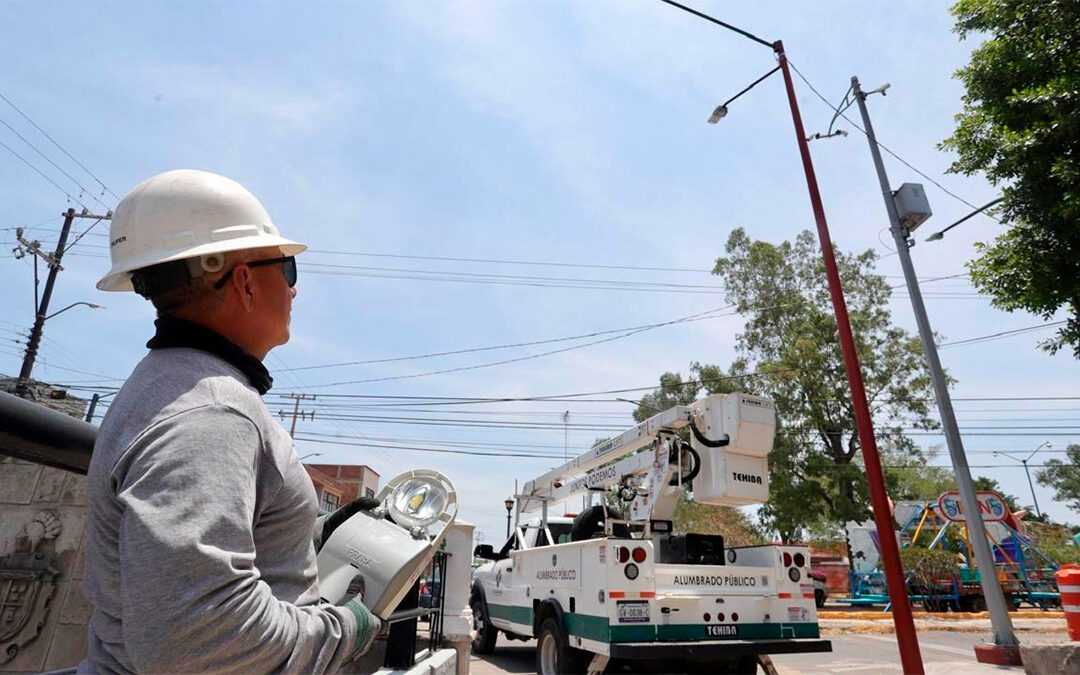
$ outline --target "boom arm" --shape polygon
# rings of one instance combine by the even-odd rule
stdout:
[[[684,489],[681,479],[687,462],[696,455],[699,463],[694,492],[696,501],[715,504],[738,505],[764,502],[768,496],[767,454],[771,449],[775,427],[775,416],[772,401],[741,394],[711,395],[689,406],[677,406],[657,414],[630,429],[527,483],[518,498],[519,512],[532,512],[587,492],[617,487],[635,492],[633,508],[634,519],[667,518],[674,507],[673,497]],[[693,429],[690,446],[694,452],[687,452],[677,432],[688,425]]]

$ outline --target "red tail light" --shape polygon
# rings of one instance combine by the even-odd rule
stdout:
[[[788,567],[792,565],[792,558],[790,553],[784,551],[783,556],[783,566]]]
[[[637,563],[643,563],[646,558],[646,552],[644,548],[640,547],[634,547],[632,554],[633,560]]]
[[[796,553],[794,556],[794,564],[798,567],[805,567],[805,556],[801,553]]]
[[[617,559],[619,563],[625,563],[629,561],[630,557],[630,551],[625,547],[616,547],[616,553]]]
[[[705,612],[703,616],[704,621],[707,622],[711,621],[711,617],[710,613]]]

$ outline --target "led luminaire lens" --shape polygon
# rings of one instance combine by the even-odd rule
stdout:
[[[637,578],[639,574],[639,568],[634,563],[630,563],[625,566],[624,571],[625,575],[629,580],[633,580]]]
[[[431,479],[423,476],[414,476],[401,483],[390,496],[388,505],[391,518],[397,524],[408,527],[424,527],[435,522],[448,506],[448,496],[443,486]]]

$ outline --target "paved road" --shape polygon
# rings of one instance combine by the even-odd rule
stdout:
[[[833,653],[776,656],[773,660],[781,675],[902,675],[895,639],[891,634],[847,634],[825,636],[833,642]],[[1022,673],[1024,669],[986,666],[975,661],[973,647],[977,643],[986,641],[989,636],[981,634],[938,631],[928,631],[919,634],[921,651],[927,675],[971,675],[986,673]],[[476,675],[490,675],[508,673],[534,673],[535,642],[511,642],[500,636],[495,653],[487,657],[471,656],[470,672]],[[1067,638],[1061,633],[1036,636],[1039,641],[1062,641]],[[1029,636],[1020,636],[1024,641]]]

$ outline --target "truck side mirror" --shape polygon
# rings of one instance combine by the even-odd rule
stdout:
[[[488,544],[482,544],[475,547],[473,554],[475,557],[486,560],[498,560],[499,556],[494,551],[492,545]]]

